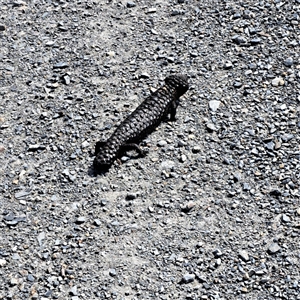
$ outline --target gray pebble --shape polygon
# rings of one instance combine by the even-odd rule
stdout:
[[[270,254],[274,254],[281,250],[281,248],[277,243],[273,243],[269,246],[268,251]]]
[[[127,2],[127,7],[130,8],[137,6],[136,5],[136,3],[131,1]]]
[[[223,254],[221,250],[219,249],[214,249],[216,250],[212,250],[214,251],[212,252],[216,259],[217,258],[218,258],[222,256]]]
[[[82,216],[83,217],[78,217],[75,222],[77,223],[75,224],[81,224],[85,222],[86,222],[86,218]]]
[[[75,296],[77,295],[77,286],[73,286],[70,290],[69,293],[72,297],[72,295]]]
[[[195,279],[195,274],[185,274],[182,278],[181,282],[187,284],[193,282]]]
[[[27,277],[27,280],[31,282],[34,282],[35,280],[34,276],[31,274],[30,273]]]
[[[114,277],[118,274],[117,273],[115,269],[110,269],[109,271],[109,275],[113,277]]]
[[[288,58],[284,60],[284,65],[288,67],[291,67],[293,64],[293,58],[292,57],[288,57]]]
[[[209,100],[209,106],[210,108],[213,112],[217,111],[218,107],[219,109],[220,101],[215,100],[211,100],[210,102]]]
[[[160,147],[163,147],[167,145],[167,141],[163,140],[161,140],[156,144]]]
[[[285,82],[284,82],[283,78],[279,77],[276,77],[278,78],[273,79],[271,83],[273,86],[277,87],[279,86],[283,86]]]
[[[290,217],[286,216],[288,215],[283,214],[282,217],[282,221],[285,223],[287,223],[291,221]]]
[[[247,251],[245,250],[240,250],[238,253],[239,255],[242,259],[243,260],[247,262],[248,260],[249,262],[249,255]]]
[[[212,131],[216,131],[217,130],[216,126],[212,123],[207,123],[206,126],[208,130]]]
[[[65,62],[60,62],[53,65],[54,70],[55,69],[63,69],[69,67],[69,64]]]

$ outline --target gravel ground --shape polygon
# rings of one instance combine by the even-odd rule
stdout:
[[[0,154],[1,160],[0,237],[0,299],[287,299],[300,299],[300,194],[299,189],[300,167],[300,119],[299,0],[247,0],[239,1],[195,0],[75,1],[55,0],[5,1],[1,1],[0,31],[1,40],[0,55]],[[171,73],[188,74],[191,87],[181,100],[176,122],[165,122],[141,144],[150,151],[146,158],[136,158],[134,152],[127,153],[106,174],[95,177],[92,172],[93,150],[96,141],[106,139],[123,119]]]

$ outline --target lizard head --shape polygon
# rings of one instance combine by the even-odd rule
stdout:
[[[174,87],[180,96],[184,94],[188,89],[189,87],[188,83],[188,79],[186,75],[178,74],[174,75],[169,75],[165,80],[166,85],[168,85]]]

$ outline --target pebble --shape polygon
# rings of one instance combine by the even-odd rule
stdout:
[[[206,126],[208,130],[212,131],[216,131],[217,130],[216,126],[212,123],[207,123]]]
[[[202,148],[198,145],[197,145],[193,147],[192,150],[193,153],[199,153],[200,152]]]
[[[54,70],[55,69],[62,69],[70,67],[69,66],[69,64],[65,62],[59,62],[53,65]]]
[[[193,282],[195,279],[195,274],[191,274],[187,273],[189,274],[185,274],[182,278],[181,282],[187,284]]]
[[[131,1],[127,2],[127,7],[130,8],[137,6],[136,5],[136,3]]]
[[[212,254],[216,257],[214,258],[218,258],[222,256],[223,254],[221,250],[219,249],[214,249],[216,250],[213,250]]]
[[[163,140],[160,140],[160,142],[159,140],[157,144],[159,147],[163,147],[167,145],[167,141]]]
[[[43,241],[45,238],[45,232],[42,232],[38,234],[37,239],[40,246],[41,247],[43,243]]]
[[[110,269],[109,271],[109,275],[113,277],[114,277],[118,274],[117,273],[115,269]]]
[[[18,284],[19,282],[20,281],[16,278],[11,278],[10,283],[11,286],[14,286]]]
[[[82,217],[78,217],[75,222],[77,223],[75,224],[81,224],[87,221],[86,220],[86,219],[83,215]]]
[[[74,286],[70,289],[69,294],[72,296],[76,296],[78,294],[77,291],[77,286]]]
[[[238,255],[239,253],[239,255],[242,259],[243,260],[246,262],[249,261],[249,255],[247,251],[245,250],[239,250]]]
[[[82,148],[86,148],[91,144],[87,141],[85,141],[81,144]]]
[[[281,247],[276,243],[272,243],[268,248],[268,250],[270,254],[274,254],[281,250]]]
[[[283,86],[285,82],[284,82],[283,78],[279,77],[276,77],[278,78],[273,79],[271,83],[273,86],[277,87],[279,86]]]
[[[290,217],[286,216],[288,215],[283,214],[282,217],[282,221],[285,223],[287,223],[291,221]]]
[[[7,261],[4,259],[0,259],[0,267],[2,267],[6,265]]]
[[[235,44],[239,45],[243,45],[247,43],[247,39],[239,35],[235,35],[232,39]]]
[[[27,280],[31,282],[34,282],[35,280],[34,276],[31,274],[30,273],[27,277]]]
[[[210,102],[209,100],[209,105],[210,109],[214,112],[218,110],[216,109],[218,109],[220,105],[220,101],[215,100],[211,100]]]
[[[293,64],[293,58],[292,57],[288,57],[288,58],[284,60],[284,65],[288,67],[291,67]]]

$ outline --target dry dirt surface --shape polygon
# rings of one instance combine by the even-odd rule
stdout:
[[[69,299],[73,300],[94,299],[192,299],[260,299],[300,299],[300,144],[300,82],[299,40],[300,0],[251,0],[238,1],[224,0],[106,1],[2,0],[0,19],[0,268],[0,299]],[[153,91],[161,85],[165,77],[174,73],[188,74],[190,89],[181,99],[175,122],[164,122],[141,143],[141,147],[148,150],[148,155],[141,159],[133,152],[124,153],[105,175],[94,176],[92,170],[94,146],[97,141],[107,139],[117,125]]]

